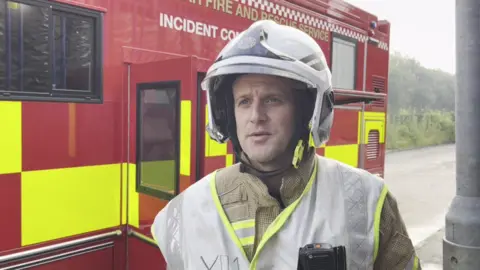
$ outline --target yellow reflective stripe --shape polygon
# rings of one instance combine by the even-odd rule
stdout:
[[[254,243],[255,236],[248,236],[250,237],[240,238],[240,243],[243,245],[241,246],[253,245]],[[243,248],[242,249],[243,251]]]
[[[388,192],[388,189],[386,185],[384,185],[378,201],[375,213],[374,220],[374,256],[373,261],[375,262],[376,258],[378,254],[379,244],[380,230],[380,226],[381,214],[386,196]]]
[[[139,201],[139,194],[136,190],[136,164],[128,164],[129,171],[128,186],[129,197],[128,198],[128,224],[134,227],[139,228],[139,208],[140,210]]]
[[[205,131],[205,156],[208,157],[223,156],[227,155],[227,143],[220,144],[214,140],[212,140],[208,134],[209,133]],[[208,123],[208,105],[206,105],[205,110],[205,120],[206,126]]]
[[[91,166],[45,170],[22,172],[21,181],[22,188],[21,193],[21,242],[22,246],[34,244],[117,226],[121,224],[120,213],[120,180],[121,169],[120,164]]]
[[[374,120],[376,121],[368,120],[367,119],[365,126],[365,144],[368,144],[368,133],[369,135],[370,131],[375,130],[379,132],[379,143],[384,143],[385,141],[385,128],[384,121],[380,121]]]
[[[231,224],[234,230],[236,235],[239,239],[242,246],[251,245],[253,245],[255,240],[255,219],[248,219],[250,220],[246,220],[235,222]]]
[[[127,172],[126,166],[129,166],[125,163],[120,164],[122,168],[121,175],[121,184],[122,190],[121,197],[122,195],[121,214],[122,218],[121,221],[121,225],[125,225],[127,222],[127,194],[128,190],[127,181],[127,177],[126,170]]]
[[[414,270],[418,270],[419,265],[419,261],[418,257],[415,256],[414,264],[413,269]]]
[[[312,133],[308,133],[311,135],[309,135],[308,146],[313,147],[315,146],[315,143],[313,139]]]
[[[418,270],[419,264],[419,260],[415,253],[413,253],[405,268],[405,270]]]
[[[181,100],[181,109],[180,113],[181,117],[180,134],[180,174],[186,176],[190,176],[191,158],[191,117],[192,119],[191,110],[191,100]]]
[[[154,238],[155,244],[159,245],[158,244],[158,242],[155,236],[153,223],[150,228],[150,232],[152,236],[153,240]]]
[[[234,229],[235,230],[247,228],[255,227],[255,220],[253,219],[248,219],[250,220],[245,220],[237,222],[232,223],[232,226]]]
[[[357,140],[359,144],[368,144],[368,135],[371,130],[378,130],[379,134],[379,143],[385,143],[385,122],[386,114],[383,112],[359,112],[358,129],[358,133]],[[362,120],[365,121],[365,126],[363,142],[361,142],[361,128]]]
[[[227,154],[226,157],[226,167],[230,167],[229,166],[233,165],[233,154]]]
[[[279,231],[286,221],[291,215],[303,197],[310,191],[315,180],[316,179],[318,162],[315,162],[314,170],[311,175],[306,187],[300,197],[296,200],[277,216],[277,218],[270,224],[261,240],[257,249],[255,253],[249,269],[256,269],[256,265],[258,261],[258,257],[261,251],[267,242],[273,235]]]
[[[139,194],[136,190],[136,164],[122,163],[122,225],[127,223],[134,227],[139,228]],[[128,209],[128,222],[127,219],[127,207]],[[127,191],[128,193],[128,204],[127,201]],[[128,175],[126,174],[128,169]]]
[[[352,166],[354,167],[358,167],[358,159],[359,145],[355,144],[350,144],[346,145],[342,145],[328,146],[325,148],[325,152],[324,156],[328,158],[331,158]]]
[[[22,168],[22,106],[21,102],[0,102],[0,174],[15,173],[21,172]]]
[[[218,194],[216,188],[216,180],[215,182],[216,171],[214,171],[211,176],[212,178],[210,182],[210,184],[211,194],[218,212],[223,223],[229,235],[232,240],[236,245],[244,256],[244,258],[248,260],[248,259],[245,252],[243,248],[243,245],[240,240],[237,236],[234,229],[232,225],[229,221],[218,197]]]

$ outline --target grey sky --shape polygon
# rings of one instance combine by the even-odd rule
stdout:
[[[437,68],[451,73],[455,72],[455,0],[345,0],[348,2],[376,15],[381,19],[387,19],[391,24],[391,50],[400,52],[405,55],[413,57],[419,61],[423,66],[430,68]]]

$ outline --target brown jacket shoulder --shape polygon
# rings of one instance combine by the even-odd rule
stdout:
[[[415,269],[420,270],[421,268],[420,263],[416,255],[415,249],[411,240],[408,235],[406,227],[398,208],[397,202],[393,195],[389,192],[386,196],[383,206],[380,219],[380,230],[378,251],[374,267],[375,270],[392,270]],[[417,268],[413,268],[415,264]]]

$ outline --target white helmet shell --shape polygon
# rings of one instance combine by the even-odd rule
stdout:
[[[316,98],[313,113],[310,119],[310,131],[315,147],[319,147],[328,140],[333,121],[333,95],[331,79],[331,74],[322,50],[315,40],[305,33],[295,28],[278,24],[269,20],[262,20],[254,23],[227,44],[219,54],[214,64],[210,67],[202,84],[202,88],[207,91],[208,113],[208,123],[207,130],[211,138],[221,143],[226,142],[229,138],[227,128],[227,115],[224,102],[217,96],[218,86],[226,75],[243,74],[259,74],[279,76],[295,80],[304,83],[306,87],[316,91]]]

